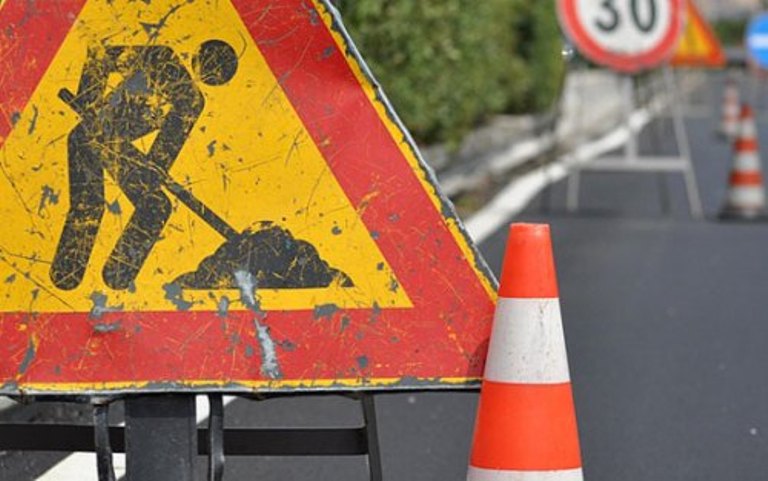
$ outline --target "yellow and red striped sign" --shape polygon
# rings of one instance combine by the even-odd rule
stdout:
[[[5,1],[0,12],[0,62],[4,63],[0,80],[0,213],[7,227],[0,231],[0,393],[176,390],[296,390],[468,385],[480,378],[494,304],[493,282],[447,201],[438,192],[430,172],[365,67],[332,8],[323,0],[206,0],[137,2],[128,0],[62,0],[54,2]]]
[[[671,61],[672,65],[680,67],[724,67],[726,59],[720,43],[708,23],[702,16],[692,0],[688,0],[686,22],[684,30]]]

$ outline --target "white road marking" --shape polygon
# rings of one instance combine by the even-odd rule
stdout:
[[[0,396],[0,412],[4,410],[12,407],[17,405],[18,404],[9,398]]]

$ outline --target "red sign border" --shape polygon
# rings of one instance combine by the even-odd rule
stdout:
[[[8,313],[0,318],[0,335],[4,340],[0,377],[2,394],[70,394],[75,393],[301,391],[462,388],[475,386],[481,377],[485,348],[493,316],[495,281],[455,216],[452,206],[438,193],[431,171],[420,162],[417,168],[407,160],[409,155],[418,156],[412,140],[386,100],[340,22],[339,14],[324,0],[283,0],[283,8],[275,9],[266,1],[235,0],[231,1],[285,93],[369,231],[414,304],[413,309],[344,309],[305,329],[328,335],[309,346],[281,347],[310,355],[329,349],[330,331],[345,323],[362,326],[378,322],[408,327],[397,340],[378,333],[356,341],[343,353],[344,368],[287,365],[285,379],[270,379],[259,373],[258,362],[243,367],[219,354],[233,348],[231,333],[254,335],[254,313],[247,310],[230,311],[227,332],[221,334],[221,320],[216,312],[180,312],[104,313],[98,321],[103,324],[121,322],[122,330],[116,333],[96,333],[87,313]],[[296,67],[303,61],[323,65],[351,94],[343,100],[363,109],[362,118],[352,120],[339,113],[340,124],[332,124],[328,109],[345,91],[329,90],[314,70],[309,74]],[[280,336],[281,323],[293,317],[306,322],[318,316],[311,310],[269,311],[262,321]],[[373,152],[391,163],[362,169],[348,160]],[[381,142],[373,150],[370,144],[353,142],[340,148],[339,139],[362,132]],[[397,141],[383,121],[387,115],[404,138]],[[152,335],[162,334],[168,345],[149,344]],[[369,194],[381,190],[403,192],[403,196]],[[380,355],[362,358],[368,348],[382,349]],[[400,232],[395,224],[402,221],[410,227]],[[141,332],[147,333],[141,342],[130,340]],[[316,16],[330,15],[330,27]],[[170,348],[182,344],[190,355]],[[310,377],[295,378],[295,372],[308,372]],[[307,87],[317,95],[300,94]],[[220,373],[220,377],[189,373]],[[468,306],[467,299],[484,300]],[[434,339],[434,329],[440,331],[441,339]],[[414,205],[429,205],[424,210],[414,209]]]
[[[603,48],[593,41],[586,30],[579,21],[576,6],[576,0],[558,0],[557,5],[558,16],[562,28],[571,39],[579,50],[591,60],[595,62],[623,73],[634,73],[659,66],[671,58],[682,33],[685,7],[684,0],[669,0],[672,8],[672,18],[670,31],[666,32],[658,46],[647,52],[637,55],[622,55],[611,52]]]
[[[710,54],[704,57],[689,55],[679,55],[676,50],[670,60],[670,64],[675,67],[684,68],[690,67],[721,68],[726,65],[727,60],[721,44],[719,40],[714,33],[708,21],[702,16],[693,0],[686,0],[687,7],[688,23],[695,22],[700,28],[702,33],[712,48]],[[685,33],[680,36],[684,37]]]

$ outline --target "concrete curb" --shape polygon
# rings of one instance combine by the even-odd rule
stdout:
[[[549,115],[502,116],[469,134],[452,160],[447,160],[445,151],[437,146],[423,148],[422,152],[436,173],[442,192],[450,197],[482,187],[488,178],[502,175],[544,154],[558,146],[575,144],[594,135],[599,135],[620,122],[621,112],[621,102],[620,77],[611,72],[591,70],[571,73],[567,78],[557,112],[559,119],[555,125],[545,119]],[[515,123],[510,123],[510,119],[515,119]]]
[[[549,149],[553,148],[555,144],[555,134],[544,134],[539,137],[528,139],[515,143],[505,150],[488,158],[483,169],[478,169],[475,173],[450,176],[440,181],[442,191],[450,197],[460,193],[480,187],[488,176],[501,174],[545,153]]]

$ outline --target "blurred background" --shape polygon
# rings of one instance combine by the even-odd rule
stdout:
[[[487,0],[470,5],[461,0],[384,1],[376,0],[335,0],[346,25],[362,54],[416,140],[424,145],[445,142],[454,147],[474,128],[498,114],[542,113],[555,106],[562,88],[570,51],[564,51],[563,39],[556,16],[555,2],[530,0]],[[698,0],[697,5],[710,22],[724,47],[741,47],[745,27],[751,15],[761,10],[767,2],[756,0]]]

